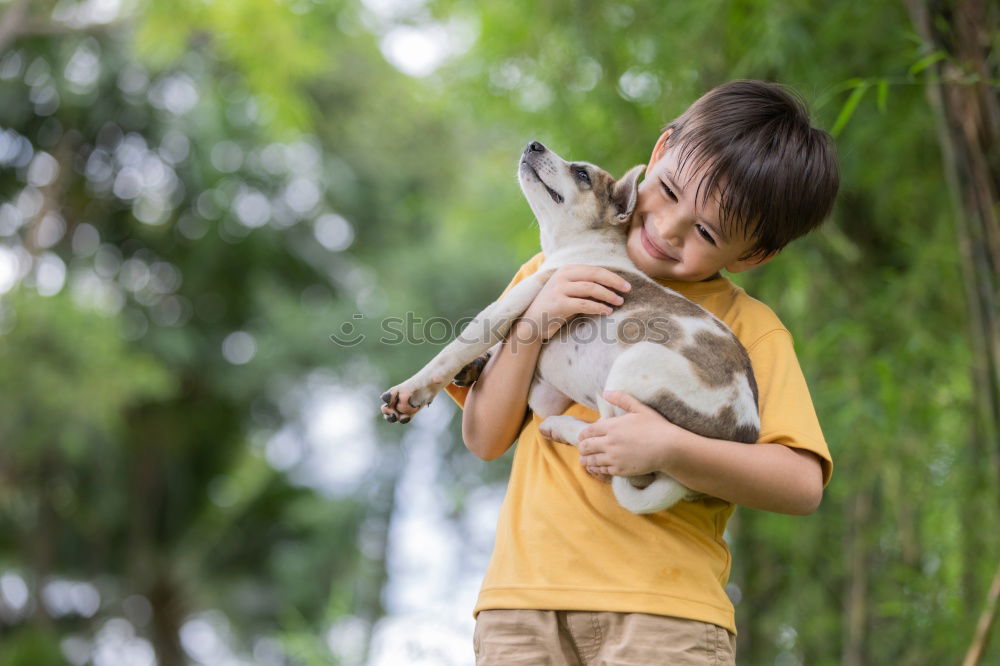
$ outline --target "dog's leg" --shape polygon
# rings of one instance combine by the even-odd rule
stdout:
[[[549,416],[543,420],[539,426],[540,433],[545,437],[551,440],[566,443],[574,446],[578,445],[580,438],[580,432],[589,424],[575,417],[564,415],[556,415],[554,416]]]
[[[470,362],[505,338],[513,322],[526,310],[554,271],[550,270],[530,276],[516,285],[505,295],[486,308],[467,325],[460,335],[440,352],[425,366],[411,378],[383,393],[381,397],[384,404],[381,409],[386,421],[407,423],[417,411],[431,402],[434,396]]]
[[[478,379],[489,360],[499,349],[499,343],[488,351],[464,366],[452,380],[455,385],[463,387],[468,387],[475,383]]]
[[[558,415],[567,409],[573,400],[567,396],[543,379],[536,373],[532,381],[528,396],[528,405],[533,413],[544,419],[550,416]]]

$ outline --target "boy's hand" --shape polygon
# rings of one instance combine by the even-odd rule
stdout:
[[[616,292],[628,292],[630,284],[618,275],[605,268],[583,265],[569,265],[557,268],[521,318],[533,321],[544,342],[556,334],[563,324],[577,314],[591,314],[606,315],[612,313],[612,308],[622,304],[624,299]]]
[[[673,424],[657,412],[623,391],[612,391],[603,393],[604,399],[616,406],[626,410],[625,414],[600,420],[587,426],[581,431],[578,446],[581,456],[580,460],[589,473],[599,478],[603,475],[622,476],[637,476],[664,469],[667,465],[672,444],[689,432]]]

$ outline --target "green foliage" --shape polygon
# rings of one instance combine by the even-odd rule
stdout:
[[[16,633],[9,638],[5,638],[4,645],[0,650],[0,662],[8,666],[63,666],[65,661],[58,647],[58,636],[53,632],[40,629],[26,629]]]
[[[286,133],[307,128],[314,112],[302,90],[304,84],[326,70],[330,55],[325,33],[310,28],[310,23],[322,17],[296,10],[295,5],[271,0],[244,0],[206,3],[199,0],[147,0],[134,40],[137,54],[154,69],[170,67],[181,61],[191,46],[207,41],[220,66],[234,65],[248,88],[261,103],[265,116],[275,129]],[[336,15],[336,5],[324,9],[326,16]]]
[[[65,292],[53,297],[43,297],[24,290],[3,304],[7,331],[0,339],[0,393],[19,399],[0,402],[0,439],[19,444],[8,452],[15,463],[52,454],[72,464],[82,464],[87,457],[97,455],[122,435],[125,414],[129,408],[144,401],[168,398],[173,393],[172,378],[154,358],[130,349],[120,335],[121,324],[117,319],[79,308]]]
[[[0,597],[0,664],[62,663],[58,640],[69,635],[95,641],[106,619],[128,617],[165,666],[188,660],[178,638],[183,623],[221,610],[231,650],[245,656],[263,644],[288,664],[330,663],[329,629],[346,619],[370,629],[381,616],[397,480],[405,457],[399,429],[380,424],[375,406],[380,389],[420,366],[443,340],[388,345],[383,339],[386,316],[458,319],[479,311],[538,248],[538,230],[513,178],[517,156],[527,140],[540,139],[567,157],[595,162],[617,174],[647,159],[661,128],[707,88],[731,78],[761,78],[789,83],[810,103],[817,123],[837,136],[843,184],[833,220],[764,267],[736,277],[739,284],[776,311],[793,335],[836,464],[821,511],[806,519],[741,511],[730,525],[742,664],[953,663],[964,652],[1000,550],[998,484],[987,442],[975,441],[963,276],[924,74],[945,62],[970,84],[978,80],[947,53],[921,44],[899,2],[835,3],[716,0],[699,3],[435,0],[396,6],[340,0],[147,0],[131,15],[94,25],[57,18],[75,3],[36,2],[0,57],[0,132],[0,167],[0,284],[15,274],[0,304],[0,570],[24,577],[37,612],[7,613]],[[425,78],[394,70],[380,50],[395,27],[435,24],[476,38]],[[453,422],[438,478],[447,514],[461,525],[469,496],[506,475],[506,462],[482,464],[465,451]],[[351,484],[315,488],[302,480],[316,465],[304,449],[359,446],[373,439],[370,466]],[[308,431],[321,392],[361,398],[371,411],[317,445]],[[38,602],[49,580],[88,580],[101,593],[101,607],[90,615],[55,615]],[[349,323],[364,340],[338,347],[329,338]],[[65,281],[54,288],[38,267],[62,265]],[[153,608],[144,624],[141,599]]]

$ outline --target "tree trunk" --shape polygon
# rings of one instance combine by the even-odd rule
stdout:
[[[987,646],[991,630],[996,617],[998,602],[1000,602],[1000,567],[998,567],[991,585],[986,604],[977,624],[975,636],[965,657],[962,666],[977,666]]]
[[[946,176],[955,207],[954,216],[963,272],[973,364],[971,369],[975,410],[966,458],[971,472],[965,492],[963,587],[964,607],[969,609],[969,621],[983,596],[981,552],[989,552],[989,535],[982,528],[982,512],[996,512],[1000,482],[1000,275],[1000,224],[997,217],[1000,187],[1000,103],[993,83],[1000,73],[990,53],[993,37],[1000,28],[1000,13],[983,0],[908,0],[909,13],[927,53],[943,52],[948,55],[927,70],[927,95],[935,116]]]
[[[0,53],[5,52],[10,45],[16,40],[26,19],[31,0],[14,0],[0,18]]]
[[[869,579],[867,530],[872,508],[872,492],[870,486],[859,488],[853,499],[848,504],[846,547],[845,558],[849,568],[846,582],[847,586],[844,604],[844,642],[842,660],[843,666],[862,666],[867,662],[865,648],[868,625],[868,597]]]
[[[170,569],[170,563],[161,558],[156,577],[149,592],[149,600],[153,610],[152,623],[152,640],[158,666],[185,666],[187,662],[180,641],[180,632],[185,616],[185,607],[183,591]]]
[[[36,519],[26,546],[27,556],[26,561],[30,563],[31,574],[29,581],[33,598],[35,602],[31,615],[32,622],[46,628],[51,628],[52,621],[42,600],[44,586],[55,568],[59,520],[50,500],[49,483],[54,477],[57,466],[56,457],[52,452],[44,452],[37,469]]]
[[[1000,290],[1000,223],[997,216],[1000,186],[1000,102],[992,83],[1000,74],[991,70],[989,60],[992,37],[1000,27],[997,9],[988,12],[984,0],[908,0],[911,18],[929,53],[944,51],[949,56],[928,69],[928,97],[936,117],[945,171],[955,204],[955,220],[965,280],[975,362],[973,368],[979,419],[985,440],[992,445],[987,453],[1000,479],[1000,324],[998,309]],[[951,27],[946,33],[941,25]]]

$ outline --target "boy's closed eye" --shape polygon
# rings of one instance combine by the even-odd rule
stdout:
[[[669,184],[665,181],[661,179],[660,183],[665,196],[670,200],[674,202],[678,202],[678,198]],[[699,234],[709,243],[715,247],[716,242],[709,231],[702,224],[697,224],[696,228]]]
[[[666,197],[672,201],[677,202],[678,198],[668,183],[661,179],[661,187]]]
[[[712,245],[716,245],[715,241],[709,232],[701,224],[697,224],[696,228],[701,236],[708,242]]]

